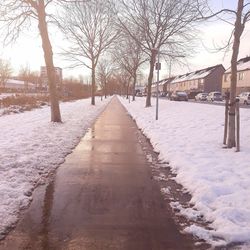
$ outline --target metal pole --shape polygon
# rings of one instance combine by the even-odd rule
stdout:
[[[239,108],[239,100],[236,100],[236,152],[239,152],[240,150],[240,116],[239,111],[240,113]]]
[[[171,59],[170,57],[169,66],[169,80],[171,76],[172,64],[171,66],[172,61],[171,63]],[[170,98],[170,80],[168,83],[168,93],[167,93]]]
[[[158,120],[158,112],[159,106],[158,108],[159,104],[159,66],[160,68],[159,64],[160,66],[159,59],[160,52],[158,48],[158,52],[157,67],[157,89],[156,104],[156,120]]]

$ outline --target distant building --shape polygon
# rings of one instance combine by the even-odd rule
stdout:
[[[5,84],[5,89],[16,90],[34,90],[36,89],[36,85],[35,84],[30,82],[17,80],[13,79],[8,79]]]
[[[189,94],[193,92],[204,92],[221,91],[222,87],[222,80],[225,69],[222,64],[218,65],[199,70],[182,75],[176,76],[170,83],[170,90],[171,92],[178,91],[184,91],[188,93]]]
[[[48,79],[46,66],[41,66],[40,71],[40,75],[42,88],[48,89]],[[55,82],[57,87],[61,89],[63,76],[62,72],[62,68],[58,67],[54,67],[55,71]]]
[[[237,88],[236,93],[237,95],[241,93],[242,92],[249,92],[250,90],[250,56],[238,60],[237,65]],[[227,69],[223,76],[222,89],[223,92],[230,91],[230,87],[231,79],[230,81],[231,75],[231,68],[230,68],[228,69]]]

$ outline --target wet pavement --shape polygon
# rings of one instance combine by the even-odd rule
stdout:
[[[152,176],[151,169],[137,137],[138,128],[117,99],[113,98],[111,102],[79,144],[71,154],[67,156],[66,160],[58,169],[52,181],[47,185],[38,187],[34,193],[31,205],[23,214],[16,228],[0,244],[0,250],[5,249],[40,249],[109,250],[140,250],[195,249],[195,244],[191,237],[180,233],[171,215],[167,211],[165,202],[160,192],[160,188],[156,180]]]

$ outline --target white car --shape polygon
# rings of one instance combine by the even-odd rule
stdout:
[[[207,99],[208,93],[200,93],[196,95],[195,98],[196,101],[206,101]]]
[[[250,104],[250,92],[244,92],[240,94],[237,98],[239,99],[239,103],[243,104],[248,105]]]

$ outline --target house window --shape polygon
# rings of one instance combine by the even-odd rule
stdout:
[[[244,78],[244,72],[240,72],[238,76],[239,80],[243,80]]]

